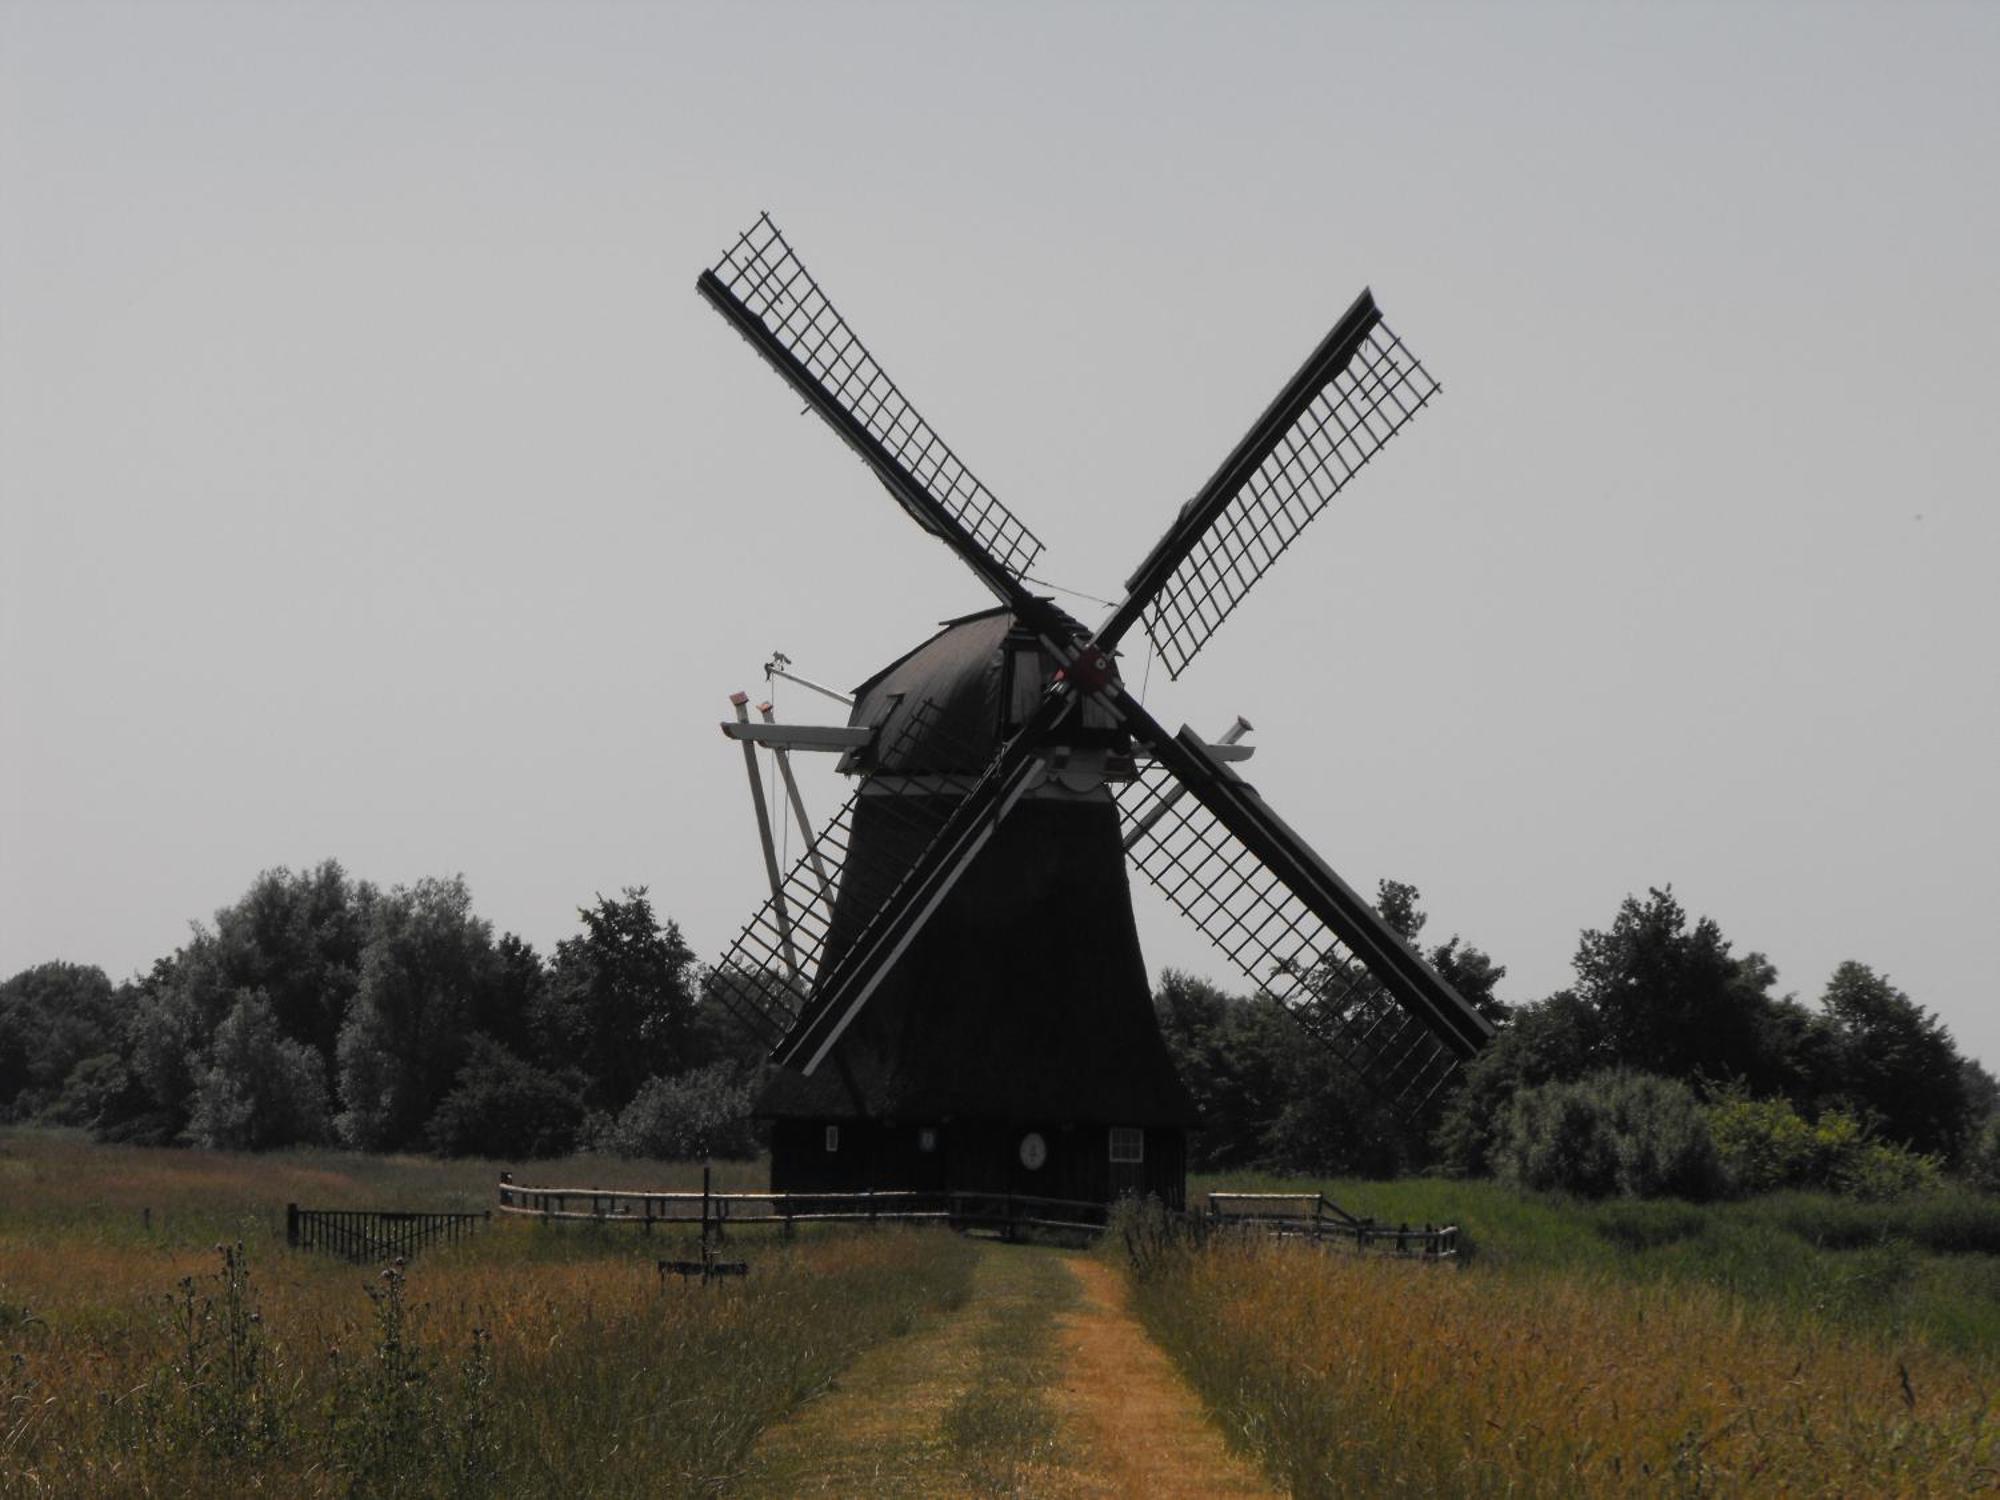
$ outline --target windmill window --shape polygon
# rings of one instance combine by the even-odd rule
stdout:
[[[919,1151],[927,1153],[935,1152],[937,1148],[937,1132],[935,1128],[929,1127],[919,1128],[917,1143]]]
[[[1115,1163],[1142,1163],[1144,1159],[1144,1130],[1138,1127],[1112,1127],[1109,1136],[1109,1159]]]
[[[839,1127],[835,1125],[827,1125],[825,1129],[825,1150],[830,1153],[836,1153],[839,1148]]]

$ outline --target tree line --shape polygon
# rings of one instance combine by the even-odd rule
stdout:
[[[669,1157],[753,1153],[758,1143],[749,1111],[765,1066],[761,1051],[703,991],[700,971],[675,922],[658,918],[643,888],[595,899],[549,955],[480,918],[460,877],[380,889],[330,861],[300,872],[272,869],[147,972],[116,985],[96,967],[45,963],[0,983],[0,1117],[86,1126],[102,1140],[258,1150],[300,1144],[529,1158],[589,1149]],[[1669,888],[1625,899],[1608,926],[1581,933],[1568,987],[1516,1007],[1497,997],[1506,968],[1462,938],[1427,945],[1417,889],[1385,880],[1376,895],[1381,914],[1499,1030],[1496,1041],[1412,1116],[1387,1108],[1265,993],[1237,994],[1169,969],[1154,995],[1162,1032],[1205,1122],[1191,1145],[1194,1167],[1384,1176],[1419,1170],[1498,1175],[1580,1191],[1712,1191],[1787,1185],[1893,1187],[1948,1167],[2000,1187],[2000,1086],[1934,1016],[1864,963],[1841,963],[1813,1005],[1777,991],[1777,970],[1757,951],[1738,953],[1711,918],[1692,920]],[[1354,1003],[1350,986],[1328,984],[1324,1004]]]
[[[1761,952],[1738,953],[1711,918],[1692,919],[1669,888],[1624,900],[1609,926],[1581,933],[1569,986],[1534,1002],[1509,1007],[1494,992],[1506,969],[1460,938],[1426,948],[1417,890],[1385,880],[1375,904],[1392,926],[1499,1029],[1496,1039],[1441,1093],[1408,1118],[1371,1099],[1264,994],[1233,995],[1188,974],[1165,973],[1155,1001],[1164,1034],[1207,1122],[1192,1151],[1197,1167],[1385,1176],[1420,1170],[1513,1177],[1529,1185],[1592,1193],[1670,1191],[1693,1197],[1790,1185],[1889,1191],[1920,1184],[1947,1168],[2000,1188],[2000,1085],[1978,1061],[1962,1054],[1940,1020],[1863,962],[1840,963],[1813,1006],[1777,990],[1777,970]]]
[[[746,1153],[756,1054],[698,994],[692,953],[673,921],[659,922],[643,887],[580,909],[580,931],[545,956],[511,932],[496,939],[460,877],[380,889],[330,861],[300,872],[272,869],[146,973],[115,986],[99,968],[59,962],[32,967],[0,984],[0,1117],[86,1126],[101,1140],[256,1150],[333,1143],[363,1150],[526,1157],[562,1154],[585,1145],[652,1155]]]

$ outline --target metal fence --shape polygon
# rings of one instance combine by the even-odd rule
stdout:
[[[459,1244],[490,1220],[490,1212],[436,1212],[315,1209],[287,1204],[286,1239],[290,1248],[334,1254],[359,1265],[410,1256],[436,1244]]]

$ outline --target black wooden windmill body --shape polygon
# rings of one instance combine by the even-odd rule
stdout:
[[[916,522],[948,545],[997,598],[997,607],[956,620],[858,687],[845,728],[800,729],[739,718],[726,732],[773,749],[839,749],[858,789],[788,873],[771,864],[772,894],[710,976],[711,994],[771,1045],[777,1069],[758,1106],[773,1123],[773,1190],[948,1189],[1098,1201],[1136,1189],[1183,1201],[1186,1132],[1197,1120],[1159,1032],[1132,914],[1127,864],[1144,874],[1244,972],[1381,1097],[1419,1108],[1492,1030],[1230,767],[1245,748],[1165,731],[1124,685],[1115,653],[1138,624],[1176,676],[1300,531],[1438,389],[1363,292],[1127,581],[1125,600],[1092,632],[1025,581],[1041,545],[925,424],[839,316],[766,215],[699,282],[698,289],[860,456]]]

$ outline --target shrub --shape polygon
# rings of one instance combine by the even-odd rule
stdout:
[[[1639,1073],[1612,1071],[1590,1075],[1573,1083],[1554,1083],[1520,1091],[1502,1114],[1497,1153],[1500,1175],[1523,1186],[1600,1197],[1617,1194],[1629,1197],[1678,1196],[1698,1200],[1716,1195],[1722,1179],[1707,1123],[1690,1089],[1677,1081]]]
[[[1761,1099],[1730,1097],[1709,1110],[1709,1127],[1723,1167],[1732,1186],[1738,1193],[1755,1194],[1809,1183],[1817,1178],[1814,1128],[1784,1098]]]
[[[454,1086],[434,1111],[426,1131],[432,1150],[446,1156],[475,1155],[518,1159],[560,1156],[575,1149],[584,1112],[579,1084],[572,1078],[551,1075],[526,1062],[490,1038],[474,1037],[469,1058],[459,1071]]]
[[[1708,1109],[1708,1123],[1726,1176],[1735,1191],[1749,1195],[1789,1188],[1818,1188],[1868,1199],[1890,1198],[1936,1185],[1939,1178],[1937,1163],[1894,1144],[1872,1140],[1858,1119],[1842,1110],[1825,1110],[1815,1122],[1808,1122],[1783,1098],[1754,1099],[1735,1094]]]
[[[648,1080],[606,1133],[603,1144],[618,1155],[678,1160],[718,1157],[742,1159],[754,1156],[758,1148],[750,1112],[755,1087],[754,1080],[740,1075],[734,1063],[723,1061],[673,1077],[655,1077]]]
[[[1936,1187],[1942,1178],[1936,1160],[1887,1142],[1863,1141],[1842,1161],[1831,1182],[1835,1191],[1872,1201],[1896,1198]]]
[[[1986,1192],[2000,1192],[2000,1114],[1990,1115],[1975,1133],[1967,1149],[1964,1161],[1964,1175],[1970,1184]]]

